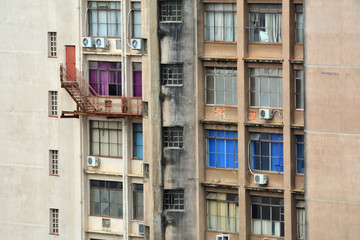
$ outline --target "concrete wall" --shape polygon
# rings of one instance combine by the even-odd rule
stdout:
[[[306,1],[305,7],[306,37],[305,57],[306,65],[306,114],[305,118],[306,134],[306,173],[307,227],[307,239],[356,239],[360,232],[358,227],[360,222],[360,200],[359,179],[356,177],[360,169],[358,161],[360,140],[358,120],[360,115],[358,106],[360,101],[358,91],[360,87],[358,79],[359,73],[359,20],[357,16],[360,9],[359,1]]]
[[[1,105],[0,110],[0,120],[2,127],[0,131],[1,166],[0,177],[3,184],[0,190],[0,202],[2,206],[0,213],[0,239],[81,239],[81,186],[80,175],[81,167],[80,156],[79,119],[60,119],[61,111],[71,109],[75,107],[69,96],[60,88],[59,69],[59,63],[65,63],[65,45],[75,45],[77,58],[79,47],[79,18],[78,1],[54,1],[56,0],[30,2],[21,0],[11,1],[2,1],[0,29],[3,41],[0,47],[0,65],[2,89],[0,96]],[[59,236],[49,236],[49,227],[50,208],[59,208]],[[49,149],[58,150],[59,156],[59,176],[49,176]],[[58,91],[58,117],[49,117],[49,108],[48,91]],[[48,32],[57,32],[57,58],[48,58]]]

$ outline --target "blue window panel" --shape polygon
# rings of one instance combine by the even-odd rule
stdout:
[[[225,136],[225,131],[216,131],[216,137],[220,137],[224,138]]]
[[[234,141],[230,140],[227,140],[226,143],[226,153],[229,154],[234,154],[235,152],[235,146]]]
[[[215,137],[215,130],[208,130],[207,132],[207,136],[211,137]]]
[[[304,145],[302,144],[298,144],[296,145],[297,151],[296,150],[297,158],[305,159],[304,158]]]
[[[238,169],[238,156],[236,153],[235,158],[235,169]]]
[[[304,143],[304,135],[296,135],[296,141],[299,143]]]
[[[217,156],[217,160],[216,158],[217,162],[216,167],[223,168],[225,168],[225,154],[222,154],[218,153]]]
[[[283,157],[283,143],[280,143],[280,157]]]
[[[134,149],[134,157],[136,158],[143,159],[143,147],[141,146],[135,146]]]
[[[225,134],[226,138],[234,138],[234,131],[226,131]]]
[[[261,133],[260,135],[260,139],[263,140],[270,140],[270,134],[265,133]]]
[[[208,166],[211,167],[216,167],[216,154],[214,153],[208,153]]]
[[[297,173],[304,174],[304,160],[297,160]]]
[[[238,142],[236,139],[235,144],[235,153],[237,156],[238,152]]]
[[[280,159],[280,163],[281,167],[280,168],[280,172],[283,172],[284,170],[284,166],[283,168],[284,165],[282,156]]]
[[[134,158],[143,159],[143,141],[142,124],[140,123],[134,123],[133,126],[134,136],[133,134],[134,139],[134,143],[133,152]]]
[[[225,153],[225,140],[221,139],[217,139],[216,142],[216,152],[219,153]]]
[[[269,157],[261,157],[261,170],[265,171],[269,171],[270,170],[269,161],[270,160]]]
[[[261,170],[260,165],[261,167],[260,161],[260,157],[253,157],[252,161],[253,165],[252,168],[256,170]]]
[[[271,140],[278,141],[280,140],[280,135],[278,134],[271,134]]]
[[[278,172],[279,172],[281,167],[280,168],[280,163],[279,159],[280,161],[279,157],[272,157],[271,160],[271,171]]]
[[[209,138],[208,141],[208,152],[214,153],[216,150],[216,144],[215,139],[213,139]]]
[[[261,155],[264,156],[270,156],[269,145],[271,144],[267,142],[262,142],[261,145]]]
[[[134,130],[137,131],[142,131],[143,129],[142,128],[142,124],[140,123],[134,123],[133,126]]]
[[[235,133],[234,136],[237,140],[238,137],[238,132],[237,131],[233,132]]]
[[[232,154],[228,154],[226,157],[226,168],[235,168],[235,162],[234,155]]]

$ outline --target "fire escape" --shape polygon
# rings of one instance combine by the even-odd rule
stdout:
[[[60,75],[61,87],[65,89],[76,103],[77,105],[77,110],[71,111],[63,111],[61,117],[65,118],[68,117],[77,117],[80,115],[93,115],[120,118],[127,117],[138,118],[142,117],[142,97],[130,97],[106,96],[98,95],[77,69],[74,77],[69,75],[63,65],[60,65]]]

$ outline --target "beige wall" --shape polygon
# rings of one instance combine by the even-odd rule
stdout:
[[[360,233],[359,227],[360,219],[360,193],[359,186],[360,182],[356,176],[360,169],[358,161],[360,139],[358,121],[360,114],[358,106],[360,101],[358,91],[360,87],[358,79],[359,73],[359,28],[351,27],[359,25],[358,14],[360,6],[357,1],[312,1],[306,1],[306,40],[305,50],[306,72],[306,115],[305,119],[306,133],[306,195],[307,205],[308,239],[356,239]]]

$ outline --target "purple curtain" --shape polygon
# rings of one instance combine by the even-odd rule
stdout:
[[[99,77],[100,79],[99,78],[100,85],[100,89],[99,94],[102,95],[108,95],[108,82],[107,78],[108,72],[106,71],[100,71]]]
[[[122,78],[121,73],[121,71],[118,71],[117,74],[118,89],[118,96],[122,96],[122,83],[121,78],[122,80],[121,76]]]
[[[98,71],[96,70],[90,70],[90,86],[94,89],[97,94],[98,92],[98,73],[97,75]]]
[[[133,81],[135,82],[133,82],[134,90],[134,97],[142,97],[142,72],[138,71],[134,71],[133,74],[133,79],[134,77]]]

